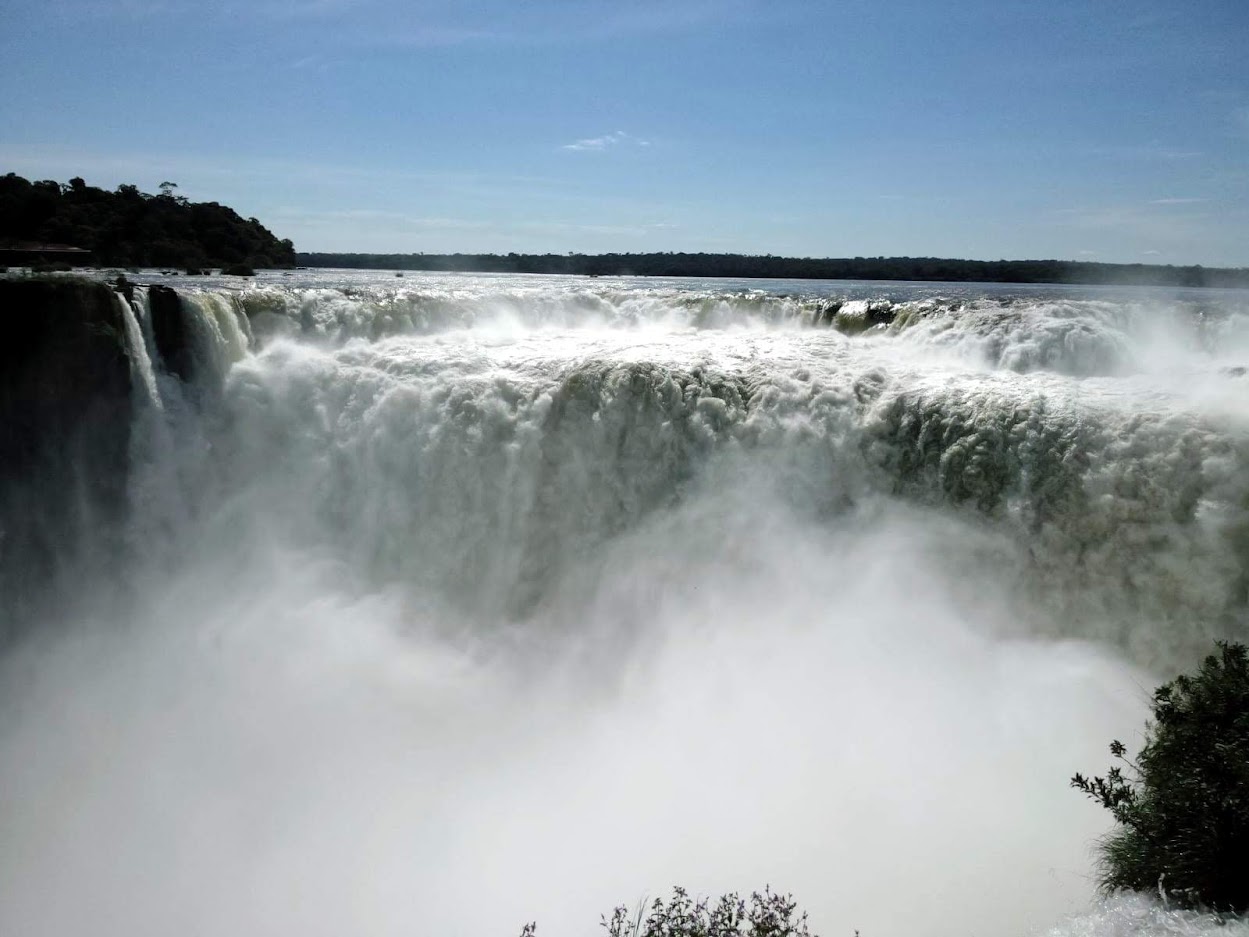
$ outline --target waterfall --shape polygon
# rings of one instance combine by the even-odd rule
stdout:
[[[149,404],[157,409],[163,408],[151,357],[151,346],[130,304],[124,295],[119,292],[114,294],[118,305],[125,332],[125,342],[126,354],[130,361],[135,385],[142,390]]]
[[[0,656],[1,931],[40,936],[85,931],[156,937],[188,925],[210,934],[513,933],[534,917],[546,937],[586,933],[606,910],[681,883],[700,895],[772,885],[794,892],[822,934],[1111,933],[1125,925],[1153,935],[1206,925],[1138,899],[1094,896],[1088,856],[1105,820],[1065,780],[1104,763],[1111,738],[1137,739],[1151,687],[1197,659],[1215,637],[1246,638],[1249,555],[1249,412],[1244,408],[1249,310],[1238,298],[907,287],[776,284],[760,290],[719,283],[437,276],[336,284],[327,273],[233,289],[197,281],[153,319],[155,301],[143,289],[117,307],[131,377],[125,551],[112,566],[84,563],[69,587],[77,599]]]

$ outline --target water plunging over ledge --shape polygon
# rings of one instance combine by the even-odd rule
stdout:
[[[165,934],[189,922],[209,934],[509,933],[536,916],[545,935],[584,933],[610,906],[681,883],[702,893],[776,885],[796,893],[822,934],[1032,933],[1084,912],[1068,933],[1104,933],[1131,914],[1160,933],[1180,919],[1131,904],[1092,902],[1090,847],[1103,818],[1065,786],[1071,771],[1100,762],[1106,741],[1135,738],[1154,679],[1191,663],[1217,635],[1245,639],[1249,559],[1249,300],[1237,292],[408,275],[304,271],[250,282],[167,277],[178,293],[140,287],[113,312],[129,382],[124,465],[99,460],[91,446],[56,452],[57,472],[8,478],[2,581],[24,591],[21,628],[0,663],[0,830],[0,929],[25,934]],[[119,491],[71,486],[107,466],[123,480]],[[36,543],[56,561],[29,566],[17,542]],[[58,505],[57,524],[26,523],[41,504]]]

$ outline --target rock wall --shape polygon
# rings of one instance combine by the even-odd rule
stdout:
[[[0,428],[0,618],[0,637],[42,597],[56,596],[58,582],[71,578],[84,562],[118,554],[120,525],[126,509],[127,471],[132,408],[130,365],[126,355],[122,315],[114,290],[105,284],[66,278],[0,280]]]

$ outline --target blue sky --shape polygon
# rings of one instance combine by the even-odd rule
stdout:
[[[928,255],[982,258],[1042,257],[1243,266],[1249,258],[1249,0],[816,2],[792,0],[561,0],[437,2],[382,0],[6,0],[0,11],[0,171],[64,181],[75,174],[106,188],[128,181],[151,193],[167,178],[192,200],[218,200],[260,220],[303,250],[416,251],[733,251],[805,256]]]

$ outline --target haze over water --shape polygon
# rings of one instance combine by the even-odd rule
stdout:
[[[1112,737],[1137,745],[1151,687],[1204,654],[1214,636],[1244,637],[1249,538],[1249,300],[1239,292],[411,275],[303,271],[243,281],[173,280],[194,323],[194,381],[180,382],[155,350],[145,290],[125,309],[136,411],[123,556],[81,555],[0,665],[0,931],[25,935],[509,935],[534,918],[543,937],[593,932],[601,913],[682,884],[700,895],[773,886],[794,893],[821,935],[1199,933],[1214,926],[1132,900],[1095,897],[1092,844],[1105,829],[1102,812],[1066,787],[1072,772],[1103,767]]]

